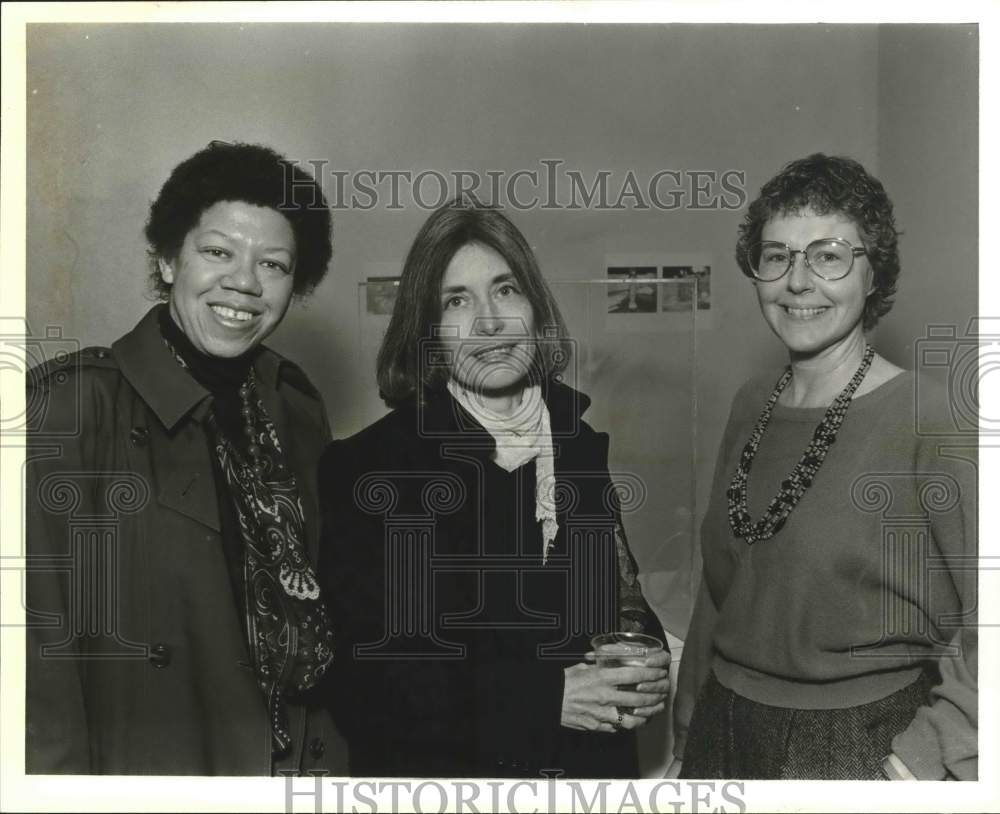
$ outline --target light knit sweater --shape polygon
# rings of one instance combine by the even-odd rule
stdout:
[[[710,666],[723,686],[760,704],[805,709],[832,709],[865,704],[887,696],[914,680],[928,662],[937,663],[942,680],[908,729],[895,738],[892,749],[919,779],[974,778],[977,772],[976,527],[976,439],[955,435],[944,389],[935,381],[906,372],[852,402],[837,438],[814,481],[777,534],[752,546],[733,536],[728,523],[727,490],[743,448],[780,372],[752,379],[736,395],[724,436],[701,536],[705,578],[687,639],[676,707],[677,753],[682,755],[690,707]],[[798,460],[826,409],[776,406],[751,468],[748,502],[752,519],[758,520]]]

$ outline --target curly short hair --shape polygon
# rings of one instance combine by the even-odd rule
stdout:
[[[441,320],[441,285],[446,269],[459,249],[472,243],[493,249],[504,259],[531,305],[537,331],[547,339],[535,360],[539,375],[546,378],[558,376],[569,363],[571,349],[567,329],[557,304],[541,273],[533,251],[520,231],[499,209],[486,205],[467,195],[449,202],[432,213],[421,228],[409,250],[400,279],[394,309],[377,358],[377,379],[381,397],[392,408],[415,399],[423,404],[426,392],[444,389],[448,371],[441,365],[424,365],[418,357],[423,342],[432,336],[432,327]]]
[[[332,216],[320,185],[311,174],[268,147],[254,144],[214,142],[176,166],[151,205],[145,231],[151,263],[150,285],[161,299],[167,299],[171,286],[163,280],[157,260],[175,260],[186,236],[198,223],[204,211],[220,201],[238,201],[275,210],[287,219],[295,235],[297,257],[294,275],[293,292],[301,297],[310,293],[325,275],[332,255]]]
[[[739,230],[735,257],[744,275],[753,276],[749,263],[749,248],[760,239],[765,225],[773,218],[810,210],[819,215],[839,214],[851,220],[857,227],[874,274],[873,291],[867,298],[863,314],[863,328],[868,331],[891,309],[900,270],[897,241],[900,232],[896,229],[892,203],[880,181],[869,174],[861,164],[850,158],[816,153],[788,164],[762,187],[760,194],[750,205]]]

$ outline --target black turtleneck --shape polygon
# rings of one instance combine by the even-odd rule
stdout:
[[[246,381],[258,351],[254,348],[238,357],[226,358],[211,356],[196,348],[189,338],[175,322],[168,307],[160,310],[159,317],[160,329],[164,338],[181,358],[194,379],[211,393],[214,400],[213,413],[218,427],[227,437],[236,442],[243,440],[241,406],[239,388]]]

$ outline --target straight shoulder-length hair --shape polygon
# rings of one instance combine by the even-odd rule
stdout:
[[[542,276],[534,254],[521,232],[500,210],[468,196],[455,199],[432,213],[418,233],[406,257],[391,318],[377,358],[377,380],[381,397],[392,408],[415,399],[422,404],[429,392],[443,390],[449,375],[449,368],[441,360],[433,329],[441,320],[441,284],[445,271],[458,250],[469,244],[479,244],[495,251],[504,259],[532,307],[538,342],[535,363],[538,375],[543,378],[558,377],[570,360],[570,342],[563,318],[548,286]]]

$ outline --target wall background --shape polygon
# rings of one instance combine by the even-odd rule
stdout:
[[[894,362],[912,368],[915,344],[932,322],[964,326],[977,310],[977,162],[978,36],[976,26],[881,25],[684,25],[604,26],[291,24],[287,25],[36,25],[28,28],[28,321],[35,335],[54,325],[83,344],[108,344],[131,327],[148,306],[142,225],[150,202],[174,165],[213,139],[265,142],[297,160],[322,159],[338,170],[540,170],[539,160],[554,157],[589,178],[601,170],[647,178],[660,169],[744,171],[749,197],[787,161],[815,151],[850,154],[882,179],[896,204],[904,258],[897,306],[875,333],[876,345]],[[688,386],[696,388],[698,418],[679,425],[642,386],[644,362],[674,351],[659,337],[636,341],[630,401],[685,439],[694,462],[696,517],[703,509],[718,442],[734,390],[755,370],[784,363],[780,346],[760,319],[750,287],[731,258],[740,211],[544,211],[512,212],[552,280],[603,277],[605,254],[710,251],[716,258],[712,282],[713,328],[697,331],[697,367]],[[379,264],[399,264],[427,212],[413,207],[397,210],[337,211],[333,271],[311,299],[291,312],[269,343],[301,364],[326,397],[335,436],[355,432],[381,414],[369,357],[356,349],[367,328],[359,318],[357,284]],[[591,414],[593,424],[627,440],[633,426],[606,403]],[[638,546],[641,567],[649,565],[650,549]],[[662,739],[648,749],[662,756]]]

